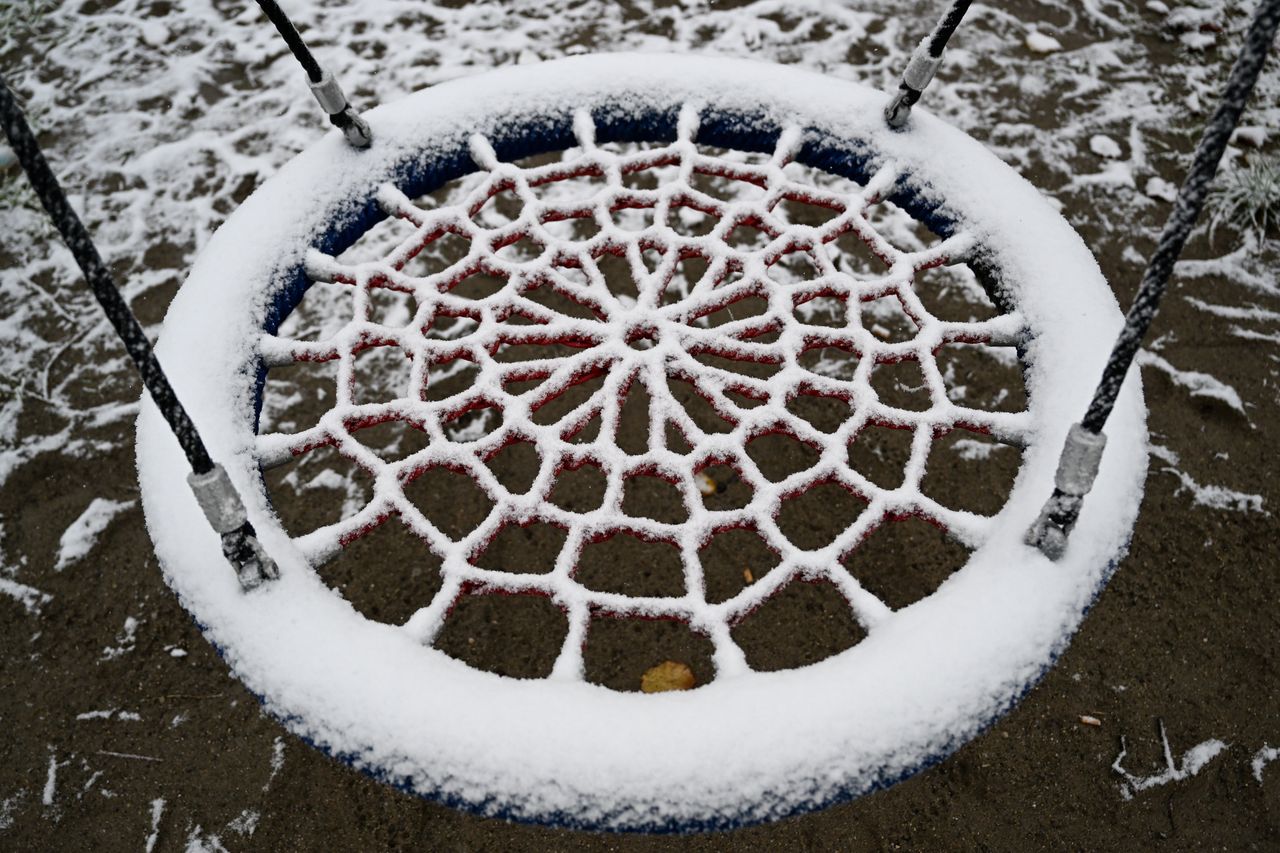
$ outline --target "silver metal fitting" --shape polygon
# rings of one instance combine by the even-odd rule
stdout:
[[[1051,560],[1058,560],[1065,552],[1070,534],[1078,518],[1083,502],[1083,498],[1090,490],[1096,478],[1106,442],[1105,433],[1095,433],[1076,422],[1069,430],[1055,476],[1055,489],[1024,538],[1025,543],[1037,548]]]
[[[347,121],[342,127],[342,131],[348,143],[357,148],[368,148],[372,142],[372,133],[368,123],[349,105],[345,111]]]
[[[919,45],[913,53],[902,76],[902,82],[909,87],[918,91],[923,91],[933,79],[942,62],[942,56],[934,57],[929,54],[926,46],[927,40]]]
[[[330,71],[322,68],[322,76],[318,82],[309,81],[310,88],[317,101],[325,112],[331,115],[342,113],[348,106],[348,102],[339,84]]]
[[[262,546],[248,521],[246,510],[240,497],[222,466],[215,464],[211,470],[202,474],[192,472],[187,479],[197,501],[210,525],[220,536],[223,553],[236,570],[241,587],[246,591],[256,588],[267,580],[279,578],[278,568]]]
[[[229,534],[223,537],[223,550],[235,567],[238,579],[243,590],[247,592],[253,590],[267,581],[279,579],[279,570],[275,563],[266,552],[255,534],[240,536]]]
[[[900,130],[905,126],[909,116],[912,104],[910,91],[901,87],[886,107],[884,115],[887,124],[894,130]]]
[[[1105,434],[1092,432],[1079,423],[1071,425],[1060,459],[1055,478],[1055,485],[1064,493],[1076,496],[1083,496],[1089,492],[1097,476],[1106,442]]]
[[[213,529],[220,534],[227,534],[239,529],[247,520],[247,515],[240,497],[233,487],[225,470],[221,465],[215,464],[211,470],[203,474],[192,472],[187,479],[197,501]]]
[[[318,103],[342,131],[348,143],[357,148],[366,148],[372,143],[372,134],[369,125],[351,106],[336,79],[329,70],[321,68],[321,78],[318,82],[308,81],[309,86]]]
[[[885,121],[893,130],[900,130],[906,126],[912,108],[933,78],[941,64],[943,58],[931,56],[928,50],[928,41],[927,37],[914,50],[904,71],[899,89],[885,110]]]
[[[1039,515],[1024,537],[1025,544],[1035,547],[1051,560],[1056,561],[1065,553],[1069,535],[1079,511],[1080,497],[1056,494],[1046,502]],[[1064,523],[1056,519],[1068,519]]]

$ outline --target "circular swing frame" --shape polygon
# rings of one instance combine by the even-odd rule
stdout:
[[[243,595],[188,488],[180,449],[149,401],[138,419],[138,460],[145,514],[167,581],[236,674],[292,732],[385,782],[478,813],[556,825],[614,830],[679,831],[728,828],[808,811],[885,786],[941,760],[1000,716],[1052,665],[1128,546],[1146,471],[1145,414],[1137,375],[1130,377],[1109,426],[1109,449],[1065,558],[1054,564],[1021,541],[1049,489],[1067,427],[1087,399],[1123,317],[1084,243],[1037,191],[971,137],[922,112],[904,134],[883,126],[884,94],[796,69],[740,60],[644,55],[588,56],[508,69],[438,86],[368,112],[376,142],[358,153],[332,133],[293,160],[249,198],[208,243],[169,311],[157,350],[213,453],[225,466],[282,578]],[[574,681],[509,679],[471,669],[390,626],[367,621],[324,584],[273,515],[253,442],[264,377],[258,342],[297,305],[310,281],[303,268],[309,247],[336,255],[384,216],[375,195],[387,181],[414,198],[475,170],[468,139],[482,132],[503,161],[574,147],[574,113],[590,112],[598,143],[671,141],[684,105],[699,104],[698,143],[751,152],[770,152],[784,126],[802,129],[798,162],[863,183],[890,156],[904,173],[888,198],[944,238],[960,223],[980,240],[1010,304],[1021,313],[1029,333],[1023,344],[1031,427],[1021,470],[991,536],[936,593],[885,618],[853,649],[804,669],[726,677],[687,693],[632,695]]]

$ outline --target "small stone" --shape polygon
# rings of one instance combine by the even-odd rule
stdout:
[[[1231,137],[1231,143],[1239,145],[1246,145],[1256,148],[1261,148],[1266,144],[1268,137],[1267,131],[1264,127],[1253,125],[1241,125],[1236,128]]]
[[[641,690],[645,693],[652,693],[691,689],[697,683],[692,671],[686,664],[668,660],[648,669],[643,675],[641,682]]]
[[[744,580],[747,584],[753,584],[755,579],[753,574],[749,568],[744,568],[742,573]]]
[[[1092,136],[1089,141],[1090,150],[1096,155],[1102,157],[1110,159],[1115,159],[1121,157],[1122,151],[1118,143],[1110,137],[1100,134]]]
[[[1176,200],[1178,190],[1173,184],[1159,177],[1152,177],[1146,182],[1145,192],[1147,196],[1171,203]]]
[[[184,649],[180,648],[172,648],[169,652],[170,656],[174,658],[182,658],[186,657],[188,653]]]
[[[1081,724],[1094,727],[1102,727],[1102,721],[1097,717],[1089,715],[1082,715],[1078,718]]]
[[[1051,36],[1033,30],[1025,36],[1025,44],[1028,49],[1036,53],[1045,54],[1060,51],[1064,48],[1059,41]]]

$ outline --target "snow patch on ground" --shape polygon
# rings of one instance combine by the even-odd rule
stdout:
[[[99,535],[105,531],[115,517],[136,505],[136,501],[114,501],[102,498],[95,498],[81,515],[64,532],[60,538],[55,570],[60,571],[86,556],[93,549]]]
[[[1138,364],[1157,368],[1164,373],[1179,387],[1187,389],[1191,396],[1217,400],[1247,418],[1243,402],[1235,389],[1206,373],[1179,370],[1165,359],[1148,350],[1141,350],[1137,358]]]
[[[0,577],[0,592],[23,605],[28,614],[37,615],[42,606],[52,600],[51,596],[35,588],[9,579],[4,577]]]
[[[1063,50],[1062,44],[1054,37],[1032,30],[1026,36],[1024,42],[1027,48],[1035,53],[1046,54]]]
[[[159,836],[159,825],[167,801],[163,798],[157,798],[151,802],[151,821],[150,832],[145,842],[144,853],[153,853]]]
[[[18,569],[7,562],[3,548],[4,528],[0,524],[0,594],[7,596],[23,606],[28,615],[38,615],[41,607],[52,600],[51,596],[31,586],[18,582],[13,578]]]
[[[972,439],[962,439],[955,441],[951,448],[962,459],[967,461],[984,460],[990,457],[992,453],[1006,446],[997,443],[980,441]]]
[[[134,616],[128,616],[125,621],[123,628],[116,638],[117,646],[103,648],[102,660],[109,660],[117,658],[133,650],[136,643],[136,635],[139,622]]]
[[[56,758],[56,754],[50,745],[50,753],[45,782],[43,788],[41,801],[44,806],[48,807],[53,805],[57,786],[57,773],[60,766]]]
[[[262,789],[264,792],[268,790],[271,784],[282,769],[284,765],[284,759],[285,743],[283,738],[278,736],[274,739],[272,754],[270,760],[270,774]]]
[[[18,803],[21,798],[21,794],[17,794],[0,801],[0,832],[9,829],[13,824],[14,819],[13,814]]]
[[[1098,156],[1110,159],[1115,159],[1121,157],[1122,151],[1119,145],[1115,140],[1108,136],[1100,134],[1096,134],[1091,137],[1089,141],[1089,146],[1091,151]]]
[[[238,816],[227,825],[227,829],[243,836],[252,836],[256,829],[260,819],[260,812],[256,810],[246,809]]]
[[[1122,763],[1127,754],[1126,739],[1121,735],[1121,749],[1111,767],[1114,772],[1122,777],[1120,788],[1122,799],[1131,800],[1135,794],[1152,788],[1187,779],[1199,772],[1229,746],[1219,739],[1209,739],[1194,746],[1184,753],[1180,764],[1175,763],[1165,727],[1162,721],[1159,728],[1165,762],[1165,768],[1161,772],[1147,776],[1136,776],[1124,769]]]
[[[206,835],[201,826],[197,825],[188,835],[186,840],[185,853],[230,853],[221,842],[220,836],[213,834]]]
[[[1264,770],[1267,765],[1280,757],[1280,748],[1274,747],[1265,744],[1252,756],[1251,765],[1252,774],[1256,781],[1260,783],[1262,782]]]
[[[74,718],[78,721],[97,720],[107,720],[114,719],[124,721],[141,721],[142,717],[136,712],[112,709],[98,710],[80,713]]]
[[[1153,176],[1146,181],[1145,188],[1145,192],[1147,196],[1170,203],[1176,200],[1178,190],[1176,186],[1170,182],[1157,176]]]
[[[1187,491],[1191,493],[1194,505],[1212,509],[1259,513],[1263,515],[1271,515],[1264,507],[1264,498],[1260,495],[1240,492],[1226,487],[1215,485],[1202,485],[1189,475],[1178,468],[1179,456],[1168,448],[1153,444],[1150,448],[1151,455],[1165,463],[1163,470],[1174,475],[1181,482],[1177,492]]]

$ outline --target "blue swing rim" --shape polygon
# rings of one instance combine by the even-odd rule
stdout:
[[[957,735],[901,772],[864,778],[808,800],[780,795],[768,809],[746,808],[735,814],[692,820],[669,818],[619,824],[580,820],[573,812],[557,811],[531,814],[492,797],[477,801],[446,792],[441,785],[426,791],[353,753],[334,749],[305,735],[298,735],[308,745],[380,783],[428,801],[476,816],[550,828],[623,834],[668,835],[733,831],[817,812],[893,786],[946,760],[964,745],[988,731],[1034,689],[1057,662],[1079,629],[1075,629],[1063,636],[1045,663],[1021,690],[978,721],[969,733]],[[510,162],[573,148],[579,144],[574,132],[574,110],[566,109],[516,117],[496,128],[485,127],[486,136],[500,160]],[[700,121],[694,143],[755,154],[772,154],[783,128],[774,115],[764,109],[748,111],[707,104],[700,111]],[[816,126],[802,128],[802,142],[793,159],[798,163],[865,185],[885,156],[866,140],[837,137]],[[634,106],[628,110],[609,106],[591,109],[597,143],[635,143],[668,144],[676,141],[680,106]],[[405,156],[385,179],[411,198],[423,196],[484,167],[474,161],[465,139],[430,156]],[[907,172],[882,196],[944,240],[956,232],[957,219],[942,197]],[[388,216],[373,194],[339,212],[311,248],[337,256]],[[301,263],[277,273],[277,285],[262,330],[274,335],[313,283]],[[998,266],[986,264],[987,256],[979,250],[970,263],[990,296],[1003,310],[1006,300]],[[1081,613],[1082,622],[1128,552],[1132,533],[1103,570]],[[268,367],[259,358],[253,402],[254,429],[258,430]],[[276,714],[264,695],[253,693],[270,714],[295,733],[306,729],[302,716]]]

